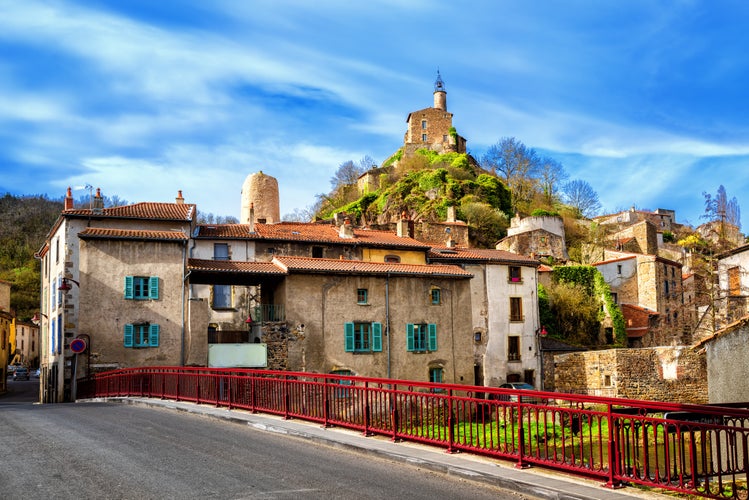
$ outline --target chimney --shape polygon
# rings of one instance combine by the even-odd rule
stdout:
[[[446,222],[451,223],[457,222],[456,221],[456,213],[455,206],[447,206]]]
[[[184,199],[181,190],[178,190],[178,194],[176,198],[175,203],[180,205],[184,204]]]
[[[101,214],[104,208],[103,199],[101,195],[100,188],[97,188],[96,194],[93,201],[93,212],[97,214]]]
[[[68,187],[64,201],[64,210],[72,210],[74,207],[74,201],[73,199],[71,187]]]
[[[254,235],[255,231],[254,208],[254,203],[250,202],[249,213],[249,233]]]
[[[408,237],[413,238],[414,234],[414,228],[413,221],[411,221],[406,211],[402,211],[401,218],[396,224],[396,232],[398,237]]]
[[[346,239],[351,239],[355,237],[353,227],[351,223],[351,219],[348,217],[346,217],[340,229],[339,233],[339,237]]]

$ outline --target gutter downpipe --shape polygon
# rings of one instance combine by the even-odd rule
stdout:
[[[387,338],[387,379],[391,378],[391,343],[389,313],[389,284],[390,272],[387,272],[386,277],[385,297],[386,301],[386,307],[385,330]]]

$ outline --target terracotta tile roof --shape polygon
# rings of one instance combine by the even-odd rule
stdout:
[[[287,274],[284,270],[275,265],[271,262],[250,262],[242,261],[218,260],[188,259],[188,270],[211,272],[244,273],[259,274],[271,274],[282,275]]]
[[[177,241],[188,241],[187,235],[180,231],[165,231],[143,230],[130,230],[102,228],[88,228],[77,235],[83,239],[119,239],[142,240]]]
[[[352,274],[418,276],[428,276],[458,278],[472,278],[472,274],[457,266],[451,265],[421,265],[357,261],[348,260],[325,259],[302,257],[278,256],[273,259],[273,263],[290,272],[315,273]]]
[[[504,250],[486,249],[478,249],[459,247],[432,247],[428,254],[429,260],[439,260],[459,262],[465,262],[467,261],[496,263],[515,264],[535,267],[540,265],[538,260]]]
[[[275,224],[266,224],[258,223],[254,225],[254,233],[250,233],[250,224],[198,225],[195,238],[204,239],[242,239],[274,241],[295,241],[311,243],[319,243],[376,247],[401,248],[417,249],[427,251],[429,245],[408,237],[400,237],[391,232],[365,229],[354,229],[354,238],[341,238],[337,227],[331,224],[283,222]]]
[[[355,274],[375,275],[424,276],[456,278],[472,278],[472,274],[456,266],[448,265],[418,265],[386,263],[284,256],[276,256],[272,262],[188,259],[188,269],[192,271],[283,275],[294,273]]]
[[[613,259],[601,261],[591,264],[593,266],[608,264],[616,262],[619,262],[632,259],[636,259],[636,255],[632,255],[628,256],[625,256]]]
[[[104,208],[99,211],[91,209],[80,209],[66,210],[62,212],[62,216],[85,217],[94,217],[99,218],[106,217],[117,218],[191,221],[195,214],[195,204],[189,204],[163,203],[151,202],[145,202],[128,205],[108,208]]]
[[[538,269],[539,272],[551,272],[553,271],[553,267],[545,265],[546,264],[541,264]]]

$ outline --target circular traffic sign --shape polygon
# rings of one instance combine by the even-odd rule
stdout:
[[[76,338],[71,341],[70,346],[71,351],[76,354],[84,352],[87,346],[85,340],[84,340],[80,338]]]

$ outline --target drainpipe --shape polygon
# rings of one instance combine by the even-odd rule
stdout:
[[[390,334],[389,305],[389,285],[390,271],[386,275],[386,283],[385,292],[386,306],[385,333],[387,337],[387,378],[391,378],[391,343]]]

